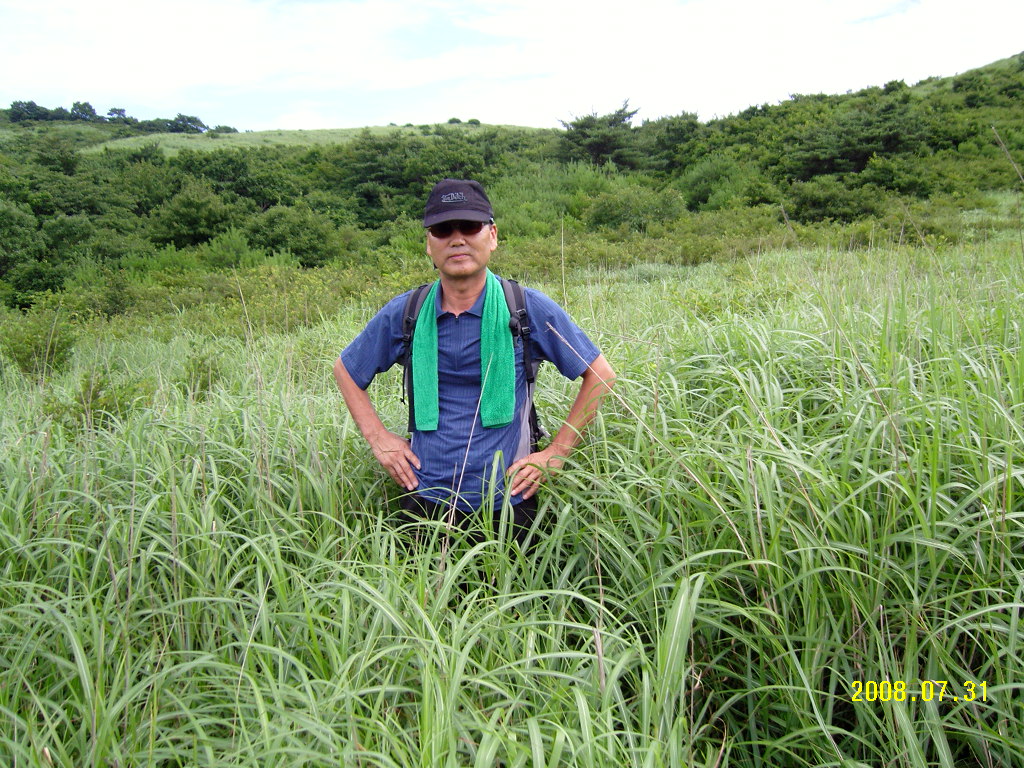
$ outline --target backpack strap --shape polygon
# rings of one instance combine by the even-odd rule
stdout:
[[[529,409],[530,442],[532,451],[538,450],[540,440],[548,435],[539,424],[534,398],[534,394],[536,375],[542,361],[534,357],[532,352],[531,337],[532,330],[527,312],[524,291],[521,285],[516,280],[499,277],[510,313],[510,329],[514,337],[522,338],[524,371],[526,379]]]
[[[409,414],[408,429],[410,433],[414,430],[415,421],[413,392],[411,378],[412,340],[419,314],[432,283],[427,283],[419,286],[412,291],[407,299],[403,313],[402,328],[402,354],[399,362],[403,367],[403,402],[408,402],[408,410]]]
[[[530,340],[532,330],[526,308],[525,297],[522,286],[516,280],[499,277],[510,313],[510,327],[513,337],[521,337],[523,341],[523,357],[527,383],[531,384],[535,381],[540,362],[533,358]]]

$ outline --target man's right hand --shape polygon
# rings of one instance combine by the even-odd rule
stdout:
[[[367,393],[355,383],[339,356],[335,363],[333,372],[340,391],[350,412],[360,431],[370,446],[377,460],[397,483],[408,491],[414,490],[419,485],[413,470],[421,467],[418,457],[413,453],[407,440],[389,431],[385,428],[371,402]]]
[[[368,441],[375,457],[388,473],[397,483],[408,491],[413,491],[419,484],[412,468],[420,469],[420,461],[411,449],[409,441],[396,434],[389,431],[383,431]]]

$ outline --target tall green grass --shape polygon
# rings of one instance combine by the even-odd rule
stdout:
[[[493,537],[477,540],[427,525],[417,546],[388,525],[391,489],[346,414],[328,373],[334,355],[365,319],[365,306],[289,334],[234,340],[148,337],[81,342],[70,370],[44,388],[4,368],[6,402],[0,416],[0,762],[11,765],[700,766],[1014,766],[1024,762],[1022,614],[1024,610],[1024,377],[1020,256],[1011,245],[989,244],[970,250],[775,253],[736,264],[580,272],[547,289],[590,330],[620,375],[615,396],[542,501],[543,527],[527,554]],[[539,409],[551,421],[567,410],[574,387],[546,371]],[[907,681],[906,701],[852,701],[855,682]],[[404,422],[397,378],[377,381],[374,396],[390,425]],[[106,399],[82,400],[82,377],[99,370],[112,382]],[[945,700],[923,701],[923,680],[949,680]],[[963,702],[964,681],[977,682],[979,700]],[[113,402],[118,413],[100,419],[90,410]],[[201,387],[192,374],[204,364],[211,370]]]

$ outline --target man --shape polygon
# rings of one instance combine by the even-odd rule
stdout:
[[[523,359],[523,341],[509,331],[509,310],[500,282],[486,267],[499,242],[491,203],[477,181],[446,179],[435,185],[425,207],[426,249],[439,276],[417,315],[412,343],[411,397],[414,420],[411,442],[385,428],[365,391],[374,377],[403,359],[403,321],[410,292],[392,299],[339,355],[334,367],[335,379],[354,420],[383,468],[408,494],[400,500],[407,518],[449,519],[462,528],[493,505],[495,525],[499,524],[503,498],[507,495],[513,510],[513,533],[521,542],[535,518],[537,489],[552,470],[559,469],[596,413],[603,394],[611,388],[615,375],[604,356],[558,305],[538,291],[524,289],[532,356],[550,361],[570,380],[582,377],[580,389],[564,423],[548,446],[540,451],[528,438],[529,402]]]

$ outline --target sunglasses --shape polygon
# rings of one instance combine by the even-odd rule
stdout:
[[[456,229],[462,234],[468,236],[476,235],[486,226],[491,222],[468,221],[462,220],[452,220],[436,224],[427,228],[430,234],[434,237],[440,239],[444,239],[450,237]]]

